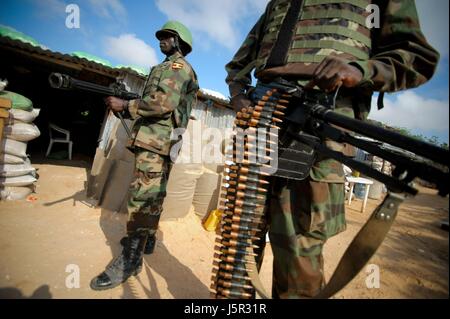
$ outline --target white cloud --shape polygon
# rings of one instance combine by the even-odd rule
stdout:
[[[68,15],[65,11],[68,4],[64,1],[60,0],[31,0],[32,3],[38,7],[38,10],[36,10],[36,14],[41,17],[46,18],[64,18]]]
[[[160,11],[167,15],[169,20],[176,20],[181,22],[190,28],[191,32],[196,33],[195,39],[198,43],[205,39],[201,37],[207,36],[209,40],[220,44],[230,49],[234,49],[239,45],[238,41],[240,38],[238,23],[244,19],[250,17],[256,22],[256,16],[259,16],[264,10],[268,0],[232,0],[222,1],[200,0],[157,0],[156,4]],[[250,30],[245,30],[246,33]]]
[[[135,34],[123,34],[118,37],[107,37],[104,42],[105,53],[109,56],[116,59],[121,63],[126,65],[144,67],[147,71],[150,66],[156,65],[158,62],[156,51],[142,40],[136,37]]]
[[[87,0],[92,8],[98,15],[102,17],[118,19],[118,22],[123,22],[127,17],[127,12],[125,8],[122,4],[120,0]]]
[[[421,24],[422,30],[430,43],[432,45],[444,56],[448,56],[449,50],[449,1],[445,0],[418,0],[416,3],[418,13]]]
[[[407,129],[421,131],[437,131],[448,132],[449,128],[449,101],[445,101],[425,98],[411,91],[406,91],[395,95],[394,97],[385,97],[384,103],[385,107],[379,111],[376,108],[376,102],[375,97],[372,102],[373,106],[369,118],[379,121],[391,126],[407,128]]]

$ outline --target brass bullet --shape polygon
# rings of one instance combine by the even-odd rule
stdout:
[[[244,234],[233,231],[229,232],[231,233],[222,233],[221,236],[226,239],[241,240],[260,240],[260,238],[259,237],[247,234]]]
[[[251,243],[242,241],[238,241],[233,239],[216,238],[215,242],[222,245],[229,247],[233,247],[244,248],[251,247],[255,249],[261,248],[260,247]]]
[[[246,126],[250,125],[248,123],[248,121],[240,120],[241,119],[236,119],[235,122],[236,125],[241,126]]]
[[[223,191],[232,193],[236,193],[236,189],[230,188],[231,187],[222,186],[221,189]]]
[[[257,126],[261,127],[266,128],[280,129],[281,128],[275,125],[265,123],[260,121],[259,119],[255,119],[253,118],[249,120],[247,125],[253,126],[253,127]]]
[[[263,159],[264,160],[269,161],[273,160],[273,158],[269,156],[260,156],[259,154],[251,153],[247,151],[246,151],[243,153],[237,151],[233,151],[233,155],[239,156],[243,156],[242,155],[246,158],[252,157],[259,160]]]
[[[262,195],[248,193],[248,192],[239,191],[236,193],[237,197],[243,198],[247,198],[252,199],[261,200],[265,201],[266,200],[266,196]]]
[[[258,192],[263,193],[267,193],[267,190],[265,188],[257,187],[252,185],[248,185],[244,183],[239,183],[237,189],[240,190],[249,190]]]
[[[287,106],[282,105],[271,102],[265,101],[260,101],[256,104],[259,106],[260,106],[264,107],[267,106],[275,108],[279,110],[286,110],[287,108]]]
[[[252,209],[237,207],[228,208],[230,207],[224,207],[224,214],[227,216],[232,216],[236,215],[240,216],[253,217],[257,218],[258,217],[262,217],[266,215],[262,212],[257,212],[253,209]]]
[[[241,214],[252,214],[256,215],[260,214],[253,209],[244,208],[240,207],[235,207],[234,210],[235,213],[243,215]]]
[[[240,201],[241,202],[234,201],[232,202],[230,202],[224,203],[226,208],[231,209],[245,208],[245,207],[255,209],[261,208],[265,207],[265,204],[261,204],[244,202]]]
[[[228,263],[223,261],[219,262],[217,261],[213,261],[213,266],[214,266],[220,269],[232,272],[237,272],[248,273],[247,268],[246,268],[244,263],[242,263],[239,265],[231,263]]]
[[[257,178],[245,175],[238,174],[234,173],[229,173],[227,176],[231,179],[237,179],[241,182],[249,182],[265,185],[271,184],[268,181],[264,180],[261,178]],[[234,184],[230,183],[230,184],[235,185],[236,185],[234,180],[233,183]]]
[[[249,141],[256,141],[258,133],[258,128],[252,127],[250,127],[247,129],[250,134],[247,134],[246,136]],[[266,135],[273,136],[271,137],[278,138],[278,133],[272,133],[269,131],[270,132],[266,132]]]
[[[261,224],[263,221],[253,218],[245,218],[237,216],[233,216],[232,218],[224,218],[223,220],[228,223],[237,222],[237,223],[241,222],[250,223]]]
[[[252,298],[252,294],[244,292],[238,292],[227,289],[222,288],[218,288],[218,292],[226,297],[237,298],[244,299],[248,299]]]
[[[250,199],[245,200],[239,199],[234,201],[235,205],[239,206],[240,207],[248,207],[257,208],[264,207],[265,205],[265,203],[258,203],[257,201]]]
[[[237,225],[230,224],[226,223],[228,224],[222,224],[222,229],[226,230],[227,231],[249,231],[247,232],[257,233],[261,231],[262,230],[254,227],[249,227]]]
[[[246,250],[242,250],[228,247],[225,247],[215,246],[214,250],[223,254],[230,255],[240,255],[257,256],[257,254],[248,252]]]
[[[260,100],[260,101],[264,101],[275,102],[279,104],[289,104],[289,101],[284,99],[279,99],[275,97],[269,96],[263,96]]]
[[[215,253],[214,256],[214,258],[222,260],[228,262],[233,263],[237,262],[244,263],[256,264],[255,262],[249,261],[245,259],[232,257],[233,256],[220,255],[222,254]]]
[[[263,213],[258,213],[253,210],[248,210],[244,212],[241,213],[232,211],[227,208],[228,209],[224,211],[224,215],[225,215],[228,217],[237,216],[241,217],[259,218],[263,217],[266,215]],[[237,209],[236,207],[235,210]]]
[[[225,288],[236,288],[249,289],[253,289],[253,286],[247,284],[243,284],[238,282],[231,281],[220,279],[218,281],[218,286],[221,286]]]
[[[276,109],[275,107],[266,105],[262,106],[257,105],[254,109],[257,112],[261,112],[268,111],[273,113],[273,115],[278,116],[284,117],[285,113],[277,110]]]
[[[251,280],[251,278],[250,277],[237,274],[228,273],[224,271],[217,271],[217,275],[219,278],[219,276],[225,279],[230,279],[247,280]]]

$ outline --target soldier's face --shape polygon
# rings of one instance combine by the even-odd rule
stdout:
[[[169,54],[173,53],[176,48],[174,36],[170,34],[165,34],[160,37],[160,49],[162,53],[166,55]]]

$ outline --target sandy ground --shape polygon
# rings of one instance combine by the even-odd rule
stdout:
[[[180,220],[161,222],[158,234],[157,249],[153,255],[145,257],[143,272],[117,288],[102,292],[94,292],[88,287],[91,278],[101,272],[112,257],[120,251],[118,242],[125,232],[125,215],[87,206],[84,188],[87,176],[87,164],[80,163],[79,167],[60,166],[45,164],[35,165],[39,170],[40,178],[37,184],[36,201],[0,202],[0,298],[197,298],[209,298],[214,242],[216,235],[203,230],[199,218],[193,213]],[[369,263],[377,266],[380,271],[380,287],[369,289],[366,284],[367,268],[334,298],[448,298],[448,256],[449,232],[440,229],[440,222],[448,218],[449,199],[436,196],[433,190],[422,188],[420,194],[402,205],[398,218],[384,243]],[[330,240],[325,247],[326,274],[329,278],[348,244],[366,220],[378,201],[370,200],[365,213],[360,213],[361,201],[356,200],[347,208],[348,230]],[[270,291],[272,255],[268,244],[266,255],[261,274],[265,287]],[[75,273],[79,270],[80,287],[76,287]]]

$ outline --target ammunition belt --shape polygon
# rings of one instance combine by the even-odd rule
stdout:
[[[265,239],[265,224],[264,213],[269,183],[267,179],[270,175],[270,165],[264,164],[278,155],[276,150],[278,139],[279,125],[283,122],[284,112],[289,103],[289,95],[279,93],[277,89],[259,84],[252,94],[253,106],[238,113],[235,121],[237,132],[233,138],[233,146],[227,160],[224,183],[221,192],[221,209],[223,213],[215,249],[211,290],[213,298],[230,298],[247,299],[254,298],[255,290],[265,298],[269,298],[260,284],[254,250],[261,248],[261,241]]]

